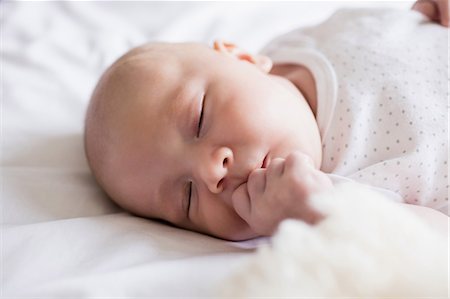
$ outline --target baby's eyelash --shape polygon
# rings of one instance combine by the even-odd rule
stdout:
[[[198,123],[197,130],[197,137],[201,136],[200,135],[202,125],[203,121],[203,114],[204,108],[205,96],[203,96],[202,101],[201,109]]]
[[[187,206],[186,211],[188,217],[189,214],[190,207],[192,195],[192,181],[191,183],[190,181],[189,186],[187,197]]]

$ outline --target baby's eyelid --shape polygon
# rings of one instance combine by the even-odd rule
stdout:
[[[197,132],[197,138],[201,137],[200,136],[201,129],[203,124],[204,112],[205,94],[203,94],[201,102],[201,108],[199,117],[198,121]]]
[[[185,199],[186,213],[187,218],[189,218],[189,214],[190,206],[192,198],[192,182],[191,180],[188,184],[188,186]]]

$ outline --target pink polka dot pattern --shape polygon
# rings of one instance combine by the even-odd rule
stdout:
[[[337,94],[334,111],[330,114],[331,120],[327,131],[322,135],[323,155],[322,170],[347,177],[366,184],[390,190],[400,195],[408,203],[428,206],[448,213],[448,81],[448,36],[445,28],[428,22],[426,18],[414,11],[398,11],[372,9],[357,11],[343,10],[336,13],[327,21],[318,26],[295,31],[285,35],[291,48],[294,40],[306,42],[298,42],[299,51],[306,46],[320,52],[329,60],[337,78]],[[322,82],[316,82],[317,86],[323,86]],[[282,47],[282,41],[278,41],[278,46]]]

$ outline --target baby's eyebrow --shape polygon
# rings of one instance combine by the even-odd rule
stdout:
[[[178,124],[179,129],[183,137],[187,138],[189,135],[190,121],[191,109],[189,109],[193,106],[191,104],[190,107],[181,107],[180,105],[180,115],[178,118],[179,123]]]
[[[177,89],[175,97],[172,98],[170,105],[170,120],[175,123],[179,131],[186,140],[191,136],[190,132],[192,116],[195,112],[195,101],[193,101],[195,95],[191,92],[189,92],[188,84],[185,84]]]
[[[183,106],[185,107],[180,107],[180,115],[181,113],[180,120],[180,125],[179,129],[181,133],[185,140],[189,140],[192,136],[193,115],[194,116],[195,114],[195,103],[192,99],[188,99],[186,100],[187,104]]]

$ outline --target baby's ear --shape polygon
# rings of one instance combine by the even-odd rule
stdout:
[[[262,55],[257,55],[251,54],[231,43],[222,41],[214,41],[214,50],[227,55],[230,55],[240,60],[244,60],[254,64],[257,68],[266,73],[269,73],[272,68],[273,63],[269,57]]]

